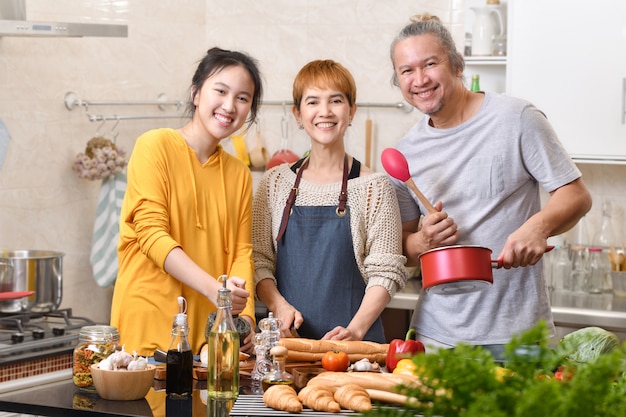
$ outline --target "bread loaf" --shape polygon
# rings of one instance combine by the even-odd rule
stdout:
[[[327,386],[335,389],[348,384],[355,384],[367,389],[381,390],[391,392],[396,392],[395,387],[399,385],[413,386],[417,387],[421,386],[420,382],[418,377],[410,375],[397,374],[373,372],[334,372],[326,371],[314,377],[308,382],[307,386]]]
[[[287,359],[290,362],[316,362],[321,360],[325,353],[304,352],[300,351],[288,350]],[[384,353],[361,354],[357,353],[348,353],[348,356],[351,363],[357,362],[359,360],[363,359],[367,359],[371,362],[376,362],[380,364],[384,364],[386,359],[386,354]]]
[[[348,354],[377,354],[382,353],[386,354],[390,344],[380,344],[375,342],[363,341],[322,340],[302,338],[281,338],[278,343],[291,351],[307,352],[314,353],[322,353],[335,350],[342,351]]]
[[[416,398],[396,393],[380,390],[370,389],[365,390],[369,395],[371,401],[384,402],[382,403],[401,405],[411,404],[416,405],[420,403]]]
[[[362,359],[367,359],[371,362],[385,363],[387,352],[390,345],[366,341],[347,341],[325,340],[319,340],[303,338],[283,338],[279,340],[278,344],[288,349],[287,361],[294,361],[313,362],[321,360],[324,354],[329,351],[341,351],[347,353],[351,362],[355,362]]]

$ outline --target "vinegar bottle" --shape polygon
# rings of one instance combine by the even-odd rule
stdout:
[[[186,307],[186,300],[182,297],[178,297],[179,312],[175,317],[171,332],[172,340],[166,356],[166,393],[170,396],[186,396],[191,395],[192,391],[193,373],[193,356],[190,345],[188,341],[188,335],[189,327],[187,322]]]
[[[231,310],[231,291],[226,287],[227,281],[227,275],[221,275],[218,280],[222,282],[223,286],[218,293],[218,308],[214,324],[209,333],[208,340],[208,374],[207,389],[209,398],[237,398],[239,393],[239,350],[240,346],[239,335],[234,323]]]

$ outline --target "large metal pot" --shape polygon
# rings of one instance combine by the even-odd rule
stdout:
[[[46,312],[55,311],[60,306],[62,299],[62,262],[64,253],[52,251],[34,250],[0,250],[0,262],[5,262],[11,264],[13,270],[13,274],[5,274],[0,285],[3,291],[12,291],[16,292],[27,291],[34,291],[33,295],[17,300],[0,301],[0,313],[8,313],[12,314],[26,312]]]

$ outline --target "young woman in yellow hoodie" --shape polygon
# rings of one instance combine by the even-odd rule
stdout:
[[[193,352],[197,354],[205,340],[205,328],[209,314],[216,310],[220,274],[228,275],[228,286],[231,291],[233,314],[239,314],[254,327],[254,289],[251,232],[252,180],[249,169],[239,160],[222,149],[220,141],[235,133],[247,122],[252,123],[256,118],[262,94],[262,82],[256,61],[244,53],[211,48],[200,62],[192,79],[189,107],[192,119],[180,129],[161,128],[146,132],[138,138],[128,164],[128,183],[120,218],[120,239],[118,249],[119,270],[112,302],[111,325],[116,326],[127,351],[135,350],[141,355],[152,355],[156,349],[167,350],[171,340],[170,333],[174,316],[178,313],[177,296],[185,297],[190,328],[189,339]],[[243,339],[242,351],[252,351],[251,333]]]

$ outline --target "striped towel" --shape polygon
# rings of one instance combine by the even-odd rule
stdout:
[[[94,225],[90,258],[94,278],[99,286],[103,287],[107,287],[113,284],[117,276],[118,267],[117,252],[117,247],[119,236],[119,221],[122,203],[126,187],[126,177],[124,173],[120,173],[113,176],[106,177],[102,181],[101,189],[99,195]]]

